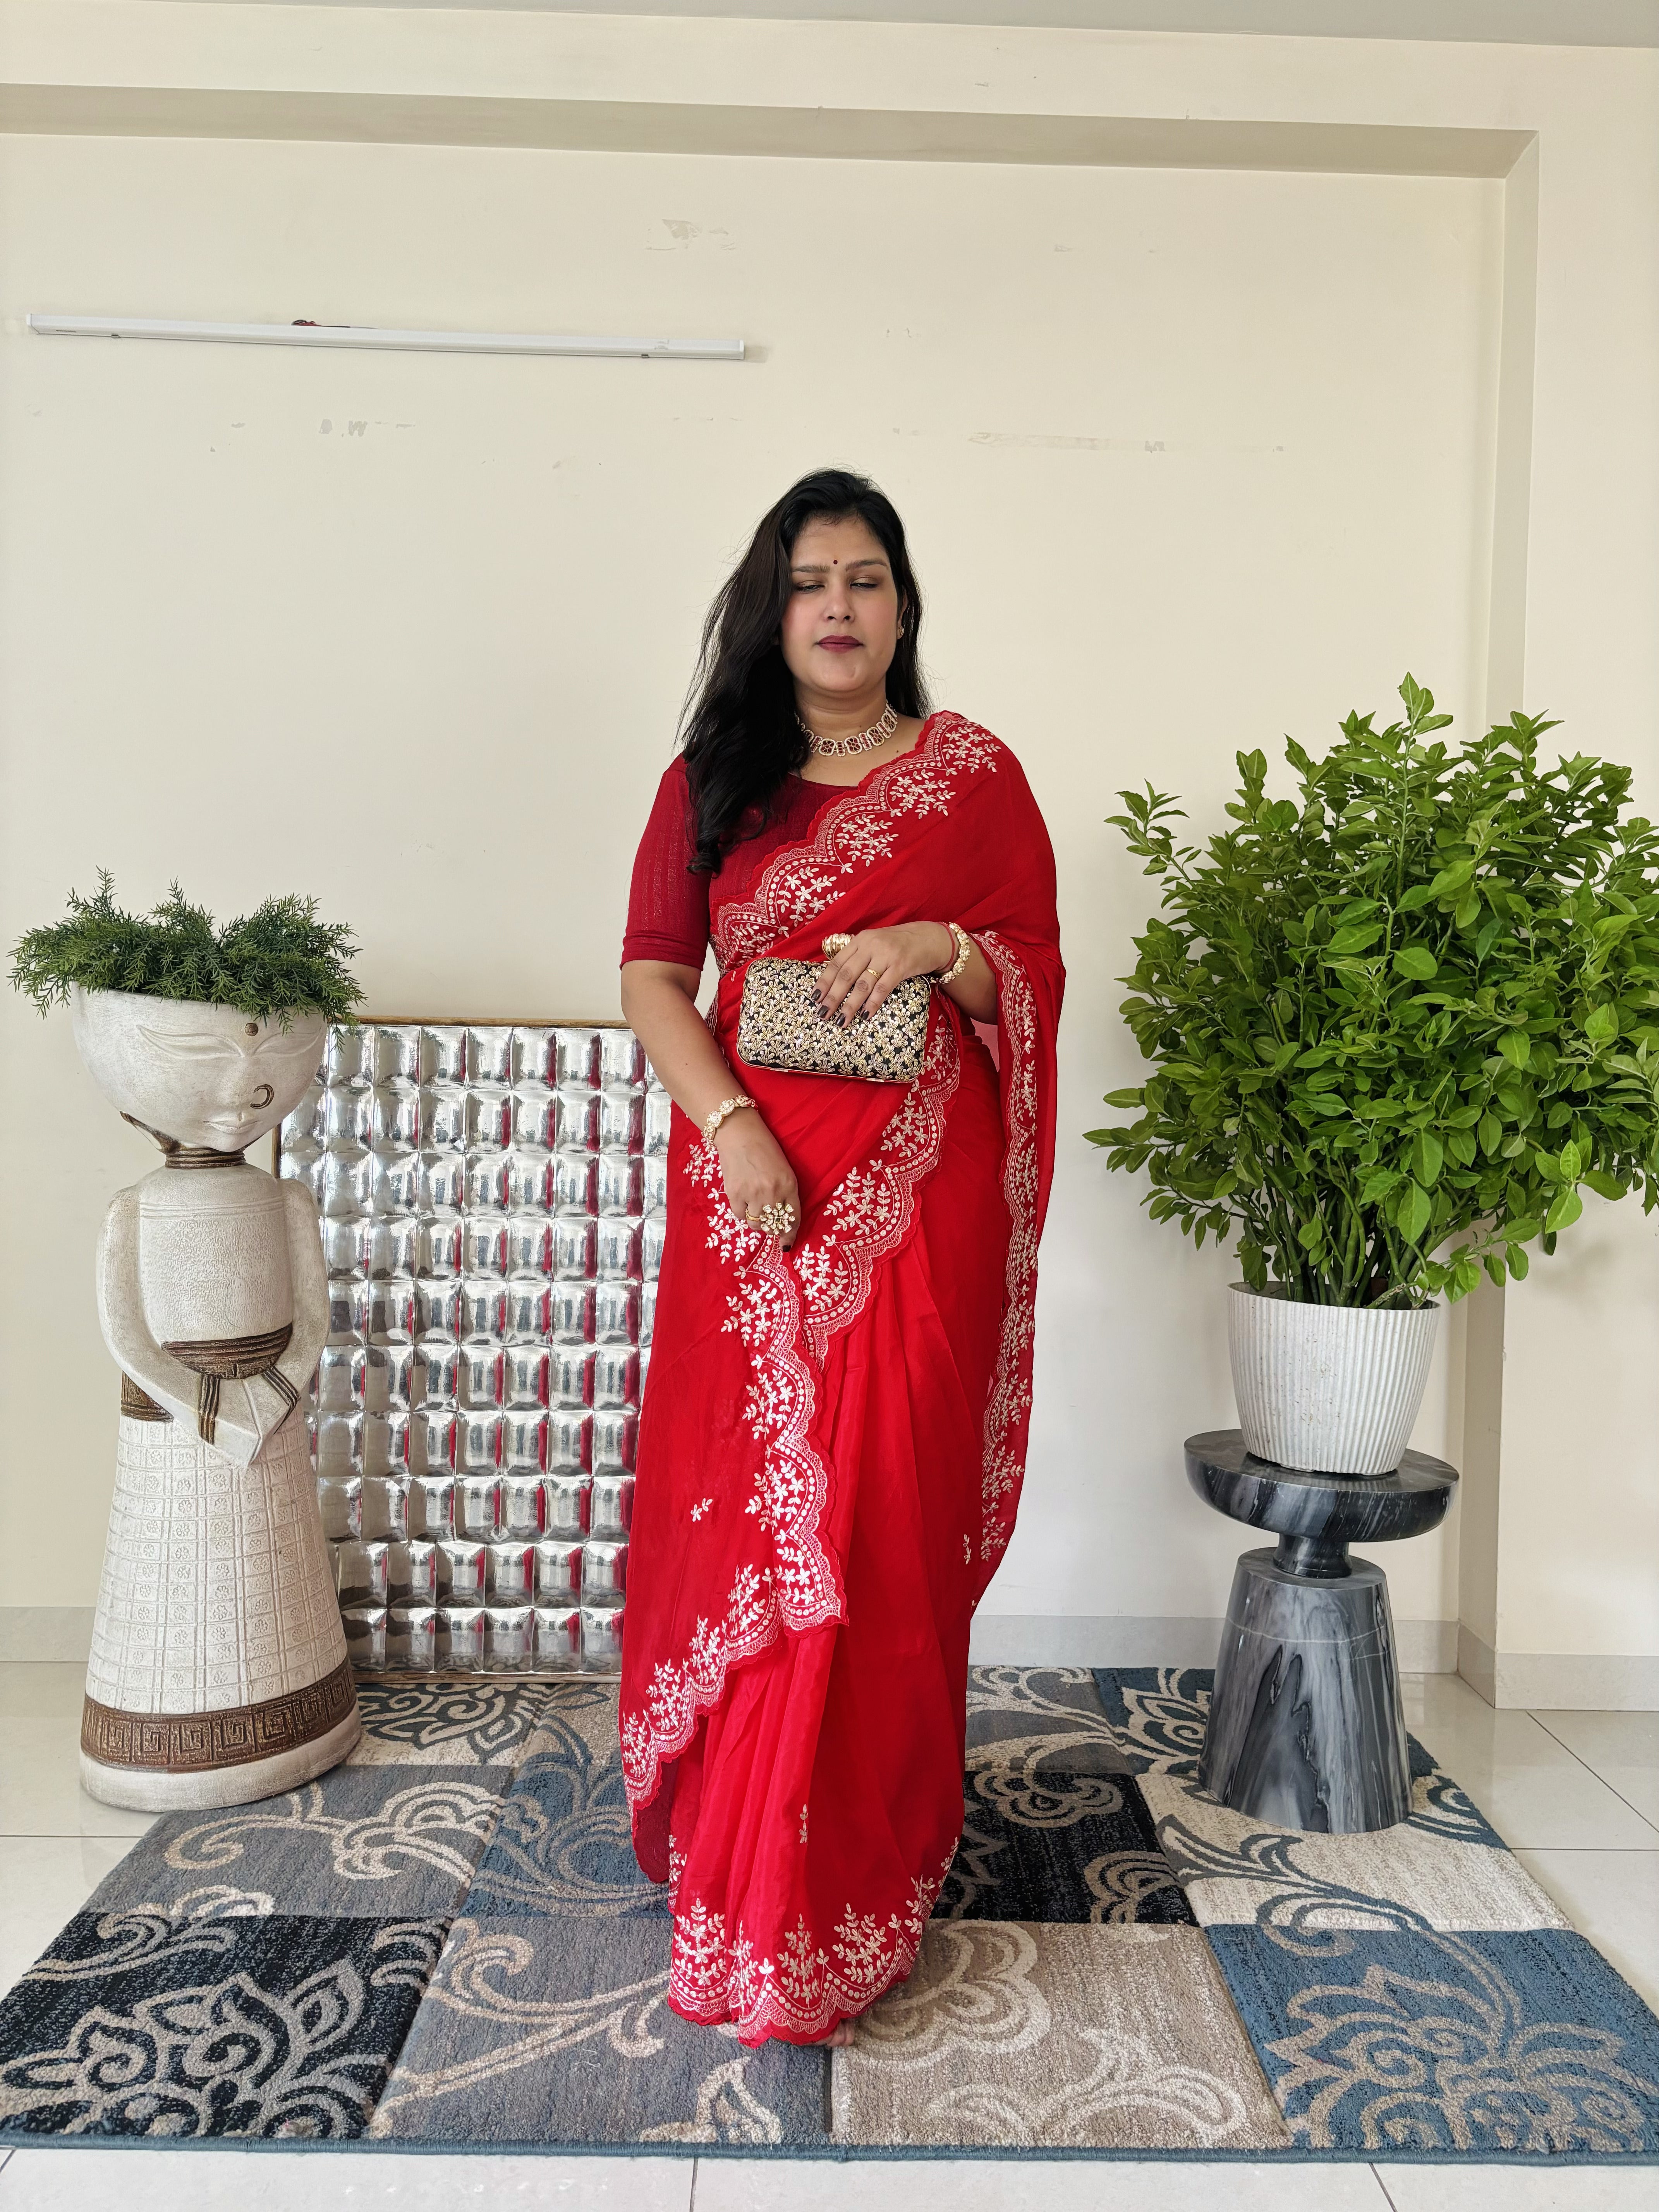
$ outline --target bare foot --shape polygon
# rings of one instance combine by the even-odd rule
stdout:
[[[823,2039],[827,2045],[834,2048],[847,2047],[854,2041],[854,2022],[851,2020],[844,2020]]]

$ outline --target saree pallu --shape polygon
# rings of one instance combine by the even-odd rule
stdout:
[[[1030,1404],[1036,1255],[1053,1158],[1054,1039],[1063,985],[1049,840],[1017,761],[990,733],[954,714],[934,714],[914,749],[826,805],[807,840],[778,848],[747,883],[728,866],[715,880],[710,927],[720,974],[710,1026],[797,1174],[803,1229],[793,1249],[732,1214],[717,1160],[678,1109],[671,1131],[668,1224],[640,1435],[619,1723],[635,1850],[647,1875],[669,1883],[673,1928],[669,2003],[689,2021],[734,2023],[742,2042],[818,2040],[908,1974],[961,1832],[968,1626],[1011,1535],[1022,1483]],[[818,959],[823,935],[917,920],[955,919],[972,935],[999,980],[995,1059],[951,1000],[934,994],[921,1074],[908,1085],[878,1085],[750,1068],[734,1050],[744,969],[759,955]]]

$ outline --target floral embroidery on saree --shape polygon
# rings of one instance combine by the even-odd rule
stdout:
[[[994,931],[980,932],[975,939],[997,971],[1003,1030],[1014,1057],[1006,1093],[1007,1139],[1002,1185],[1012,1225],[1005,1273],[1006,1299],[999,1353],[984,1419],[981,1558],[988,1561],[1001,1555],[1012,1534],[1013,1508],[1024,1475],[1027,1422],[1030,1408],[1041,1173],[1037,1084],[1037,1020],[1034,997],[1022,962]]]
[[[776,2032],[805,2038],[822,2037],[841,2019],[858,2014],[911,1971],[935,1899],[952,1863],[953,1851],[933,1878],[915,1878],[908,1905],[884,1917],[860,1912],[849,1900],[824,1950],[802,1914],[773,1956],[758,1951],[740,1924],[729,1940],[724,1914],[708,1910],[701,1897],[675,1909],[669,1995],[675,2009],[689,2019],[713,2022],[732,2020],[740,2039],[749,2043]]]
[[[823,1206],[823,1226],[802,1241],[793,1256],[805,1311],[804,1334],[820,1367],[831,1335],[854,1320],[868,1299],[877,1260],[902,1245],[909,1230],[918,1181],[937,1163],[943,1141],[945,1110],[960,1079],[960,1055],[954,1023],[947,1014],[935,1014],[921,1069],[870,1160],[851,1169]]]
[[[838,1617],[842,1601],[832,1565],[817,1537],[829,1478],[806,1434],[815,1401],[812,1374],[799,1347],[804,1340],[820,1367],[830,1336],[854,1319],[867,1298],[874,1262],[908,1235],[917,1182],[939,1158],[946,1105],[960,1076],[960,1058],[954,1024],[944,1017],[934,1021],[921,1075],[908,1086],[871,1161],[850,1172],[824,1208],[834,1223],[797,1274],[773,1237],[736,1218],[726,1200],[716,1155],[697,1144],[686,1154],[685,1170],[708,1206],[707,1242],[736,1279],[724,1328],[739,1334],[751,1361],[744,1418],[762,1454],[745,1510],[770,1542],[775,1564],[746,1568],[732,1592],[723,1624],[698,1620],[685,1662],[661,1662],[653,1673],[646,1711],[622,1716],[624,1775],[630,1802],[641,1802],[653,1792],[663,1761],[674,1758],[690,1741],[699,1713],[718,1700],[731,1664],[766,1647],[781,1626],[800,1631]]]
[[[719,1699],[731,1664],[767,1648],[783,1626],[800,1631],[839,1616],[842,1599],[830,1559],[817,1539],[828,1474],[806,1437],[815,1401],[811,1372],[798,1347],[800,1304],[798,1287],[775,1237],[735,1218],[725,1197],[715,1153],[698,1143],[685,1156],[686,1172],[706,1201],[707,1240],[735,1280],[723,1328],[738,1334],[750,1355],[753,1376],[744,1412],[763,1456],[754,1480],[772,1560],[763,1566],[746,1563],[737,1573],[722,1622],[697,1619],[684,1662],[661,1661],[653,1673],[644,1709],[623,1712],[620,1721],[624,1779],[630,1802],[641,1803],[653,1793],[663,1761],[676,1757],[690,1741],[699,1715]]]
[[[748,900],[733,900],[722,907],[712,923],[712,943],[721,970],[766,951],[777,939],[814,918],[844,889],[844,878],[891,855],[900,818],[947,813],[964,775],[995,772],[1001,744],[992,733],[952,713],[933,715],[915,747],[875,773],[868,783],[827,806],[809,842],[783,848],[767,863]]]
[[[631,1805],[641,1804],[653,1794],[663,1762],[678,1757],[691,1741],[699,1717],[719,1701],[731,1665],[768,1649],[780,1631],[780,1614],[771,1570],[744,1565],[738,1571],[724,1620],[717,1624],[698,1618],[684,1662],[663,1661],[653,1670],[643,1709],[621,1713],[619,1729],[625,1790]]]

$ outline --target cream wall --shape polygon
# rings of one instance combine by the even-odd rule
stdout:
[[[1232,1418],[1221,1315],[1227,1264],[1152,1229],[1079,1135],[1139,1064],[1114,1012],[1150,890],[1102,822],[1120,785],[1149,777],[1217,820],[1234,747],[1325,737],[1348,705],[1385,706],[1408,665],[1467,722],[1524,655],[1527,700],[1570,713],[1569,740],[1659,771],[1650,606],[1659,551],[1633,486],[1654,483],[1652,305],[1654,57],[859,26],[702,24],[72,1],[0,11],[0,71],[30,94],[0,144],[0,690],[9,752],[1,925],[8,942],[103,864],[145,901],[174,872],[222,910],[300,886],[360,927],[370,1007],[454,1014],[610,1013],[632,840],[667,750],[702,605],[756,514],[795,471],[832,458],[875,472],[908,516],[930,606],[926,649],[939,696],[1000,730],[1023,757],[1055,835],[1069,970],[1056,1188],[1044,1255],[1031,1476],[1018,1534],[988,1599],[1009,1656],[1204,1656],[1239,1542],[1182,1484],[1181,1435]],[[1540,135],[1538,400],[1507,561],[1498,585],[1518,647],[1489,678],[1493,502],[1515,504],[1513,198],[1498,177],[893,161],[106,135],[83,96],[92,85],[245,92],[361,134],[379,96],[606,104],[702,100],[794,107],[1146,117]],[[1486,1643],[1531,1656],[1659,1653],[1649,1321],[1659,1284],[1649,1228],[1611,1212],[1508,1304]],[[149,1164],[81,1075],[66,1034],[6,1002],[2,1126],[33,1170],[15,1185],[0,1328],[13,1445],[0,1474],[19,1547],[52,1525],[51,1570],[5,1592],[15,1604],[91,1601],[108,1492],[115,1397],[91,1310],[89,1252],[108,1194]],[[741,367],[364,356],[40,340],[20,316],[56,310],[744,336]],[[1459,1608],[1455,1525],[1388,1557],[1410,1657],[1447,1663]],[[1419,1443],[1462,1460],[1467,1368],[1462,1313],[1447,1329]],[[1588,1416],[1566,1379],[1600,1377]]]

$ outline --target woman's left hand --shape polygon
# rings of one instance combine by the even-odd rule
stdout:
[[[943,922],[915,922],[856,933],[842,951],[826,959],[817,975],[817,988],[826,1018],[847,1023],[878,1007],[896,984],[914,975],[939,973],[951,966],[957,956],[955,936]]]

